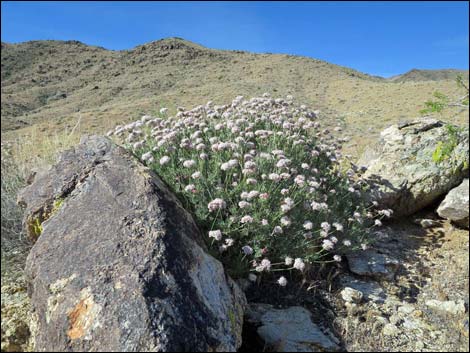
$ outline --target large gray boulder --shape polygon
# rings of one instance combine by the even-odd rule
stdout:
[[[456,224],[462,227],[469,228],[469,179],[467,178],[457,187],[453,189],[447,194],[445,198],[438,207],[437,212],[441,217],[448,219],[452,221]]]
[[[102,137],[83,138],[77,147],[63,153],[55,166],[37,175],[32,183],[20,195],[19,202],[26,206],[26,222],[31,236],[38,239],[27,259],[26,272],[29,283],[29,292],[36,320],[32,326],[36,351],[235,351],[241,344],[241,333],[246,299],[240,289],[225,273],[221,263],[206,253],[203,238],[192,218],[160,179],[125,150]]]
[[[435,119],[423,118],[407,123],[393,125],[381,132],[380,141],[373,147],[365,151],[358,164],[368,168],[363,176],[373,187],[367,196],[379,203],[379,207],[393,209],[395,216],[409,215],[431,204],[458,184],[468,175],[469,143],[468,128],[458,128]]]

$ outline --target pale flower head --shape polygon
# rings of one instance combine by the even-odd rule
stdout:
[[[282,226],[283,226],[287,227],[291,225],[292,222],[291,221],[288,217],[284,216],[285,217],[282,217],[280,221]]]
[[[244,224],[247,223],[252,223],[253,221],[253,217],[252,217],[248,215],[244,216],[243,216],[240,221],[240,223]]]
[[[336,229],[337,231],[342,232],[344,229],[343,225],[337,222],[336,222],[334,223],[333,224],[333,225]]]
[[[303,228],[306,230],[312,230],[313,228],[313,223],[310,221],[305,221],[303,225]]]
[[[322,245],[323,249],[328,250],[332,250],[334,248],[334,244],[331,240],[327,239],[324,239]]]
[[[296,258],[294,261],[293,267],[296,269],[300,270],[298,271],[303,271],[305,268],[305,264],[301,258]]]
[[[170,161],[170,157],[168,156],[163,156],[160,160],[160,162],[159,160],[160,165],[164,165],[168,163]]]
[[[223,199],[217,198],[208,203],[208,210],[211,212],[218,210],[223,209],[226,207],[226,203]]]
[[[193,160],[186,160],[183,162],[183,166],[186,168],[190,168],[196,165],[196,162]]]
[[[209,231],[209,238],[213,238],[218,241],[220,241],[222,238],[222,234],[220,230],[212,230],[214,231]]]
[[[287,281],[285,277],[283,276],[282,276],[277,280],[279,281],[277,281],[280,286],[285,287],[287,285]]]
[[[196,189],[194,184],[190,184],[188,185],[183,189],[187,192],[194,192]]]

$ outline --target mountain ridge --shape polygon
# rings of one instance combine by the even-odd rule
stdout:
[[[469,70],[452,68],[432,69],[425,69],[413,68],[403,73],[388,78],[377,75],[367,73],[345,66],[328,62],[323,60],[308,56],[291,54],[276,53],[254,52],[244,50],[230,49],[215,49],[207,47],[195,42],[190,41],[180,37],[168,37],[140,44],[128,49],[109,49],[101,46],[88,44],[77,40],[35,40],[13,43],[1,42],[2,46],[21,45],[28,44],[53,42],[65,44],[75,44],[87,47],[105,50],[112,52],[131,52],[154,46],[164,46],[164,44],[170,44],[165,47],[168,49],[187,47],[194,48],[216,52],[223,52],[241,54],[270,55],[284,55],[304,58],[326,63],[347,69],[356,71],[364,75],[379,79],[402,82],[409,77],[423,75],[422,80],[426,80],[455,79],[455,74],[461,74],[465,76],[469,76]],[[426,77],[426,74],[436,73],[436,77]]]
[[[24,134],[34,128],[49,134],[74,127],[79,119],[82,132],[101,132],[115,125],[133,120],[139,115],[157,112],[163,105],[175,111],[177,106],[195,106],[211,100],[218,104],[225,104],[238,95],[255,96],[268,92],[275,96],[293,95],[299,101],[320,110],[330,123],[341,120],[360,132],[379,129],[390,123],[416,116],[426,100],[430,98],[436,89],[452,96],[459,90],[453,80],[416,81],[413,77],[395,81],[369,75],[350,68],[307,57],[284,54],[250,53],[245,51],[210,49],[180,38],[166,38],[140,45],[128,50],[115,51],[74,41],[32,41],[21,43],[2,43],[1,86],[2,137],[14,138],[17,133]],[[468,113],[461,118],[464,122]]]

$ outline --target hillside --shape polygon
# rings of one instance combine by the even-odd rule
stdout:
[[[420,81],[427,81],[450,80],[455,80],[460,74],[464,79],[468,81],[469,77],[469,72],[465,70],[446,69],[438,70],[425,70],[413,69],[405,73],[392,77],[388,80],[395,82]]]
[[[178,106],[190,107],[212,99],[216,104],[226,103],[237,95],[254,96],[269,92],[274,96],[294,95],[299,102],[305,103],[317,109],[334,124],[340,121],[352,140],[351,147],[360,149],[373,134],[392,122],[416,116],[435,89],[451,95],[458,94],[455,82],[442,75],[433,76],[434,81],[421,81],[409,78],[409,74],[392,81],[364,74],[352,69],[305,57],[280,54],[257,54],[240,51],[213,50],[178,38],[170,38],[148,43],[125,51],[113,51],[91,46],[75,41],[34,41],[17,44],[2,43],[1,90],[2,137],[9,139],[21,134],[27,134],[32,128],[47,133],[73,127],[79,122],[80,131],[103,131],[119,123],[132,120],[142,114],[155,112],[163,105],[173,110]],[[459,123],[468,122],[468,111],[450,120]]]

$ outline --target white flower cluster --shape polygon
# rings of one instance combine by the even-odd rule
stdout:
[[[238,96],[228,105],[215,105],[212,101],[189,110],[180,107],[173,116],[167,108],[162,108],[158,117],[146,115],[135,122],[117,127],[108,133],[121,141],[161,176],[163,180],[191,204],[197,221],[204,226],[211,226],[207,233],[213,247],[217,246],[222,256],[237,258],[243,257],[248,271],[269,272],[274,265],[303,272],[308,264],[326,256],[340,262],[343,249],[364,248],[368,245],[363,238],[368,226],[381,226],[381,220],[374,221],[372,213],[357,202],[357,167],[353,166],[343,175],[339,167],[341,140],[335,140],[327,130],[321,128],[315,112],[302,105],[295,105],[293,97],[273,99],[266,93],[261,97],[248,99]],[[381,218],[391,216],[391,210],[379,211]],[[280,277],[277,282],[282,286],[288,285],[285,277]]]

